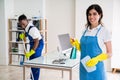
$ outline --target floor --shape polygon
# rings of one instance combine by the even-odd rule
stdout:
[[[14,66],[0,66],[0,80],[22,80],[23,77],[22,72],[22,67]],[[69,80],[69,72],[65,71],[64,74],[63,79],[61,75],[61,71],[51,70],[49,70],[41,69],[41,75],[40,80]],[[113,74],[114,73],[108,72],[107,71],[107,76],[108,80],[120,80],[120,72],[117,72]],[[74,79],[72,80],[78,80],[78,70],[76,70],[78,69],[74,70],[73,74],[74,76],[73,77]],[[29,80],[29,76],[30,70],[28,67],[26,70],[27,74],[26,72],[26,80]]]

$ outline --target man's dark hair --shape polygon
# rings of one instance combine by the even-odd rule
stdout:
[[[23,14],[19,16],[18,21],[25,20],[28,18]]]

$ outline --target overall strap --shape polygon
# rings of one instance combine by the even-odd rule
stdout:
[[[30,26],[27,33],[29,34],[30,29],[34,27],[35,26]],[[40,34],[42,37],[43,40],[43,35]]]
[[[95,36],[97,36],[98,32],[100,31],[101,27],[100,27],[97,32]]]
[[[33,40],[31,36],[29,34],[30,29],[35,26],[30,26],[27,32],[25,32],[27,38],[28,36],[29,40]]]
[[[35,26],[30,26],[28,30],[28,34],[30,30],[30,29]]]
[[[88,29],[86,29],[83,34],[83,36],[84,36],[87,30]]]

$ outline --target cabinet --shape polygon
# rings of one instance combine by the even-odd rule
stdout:
[[[8,33],[9,37],[8,41],[9,45],[8,48],[9,46],[8,50],[9,48],[9,64],[12,65],[21,65],[21,61],[22,62],[25,60],[24,55],[24,45],[26,48],[28,52],[29,50],[29,41],[27,38],[24,40],[25,42],[23,45],[23,41],[19,39],[19,35],[20,33],[24,33],[24,29],[23,31],[18,25],[18,23],[17,19],[9,19],[9,24]],[[47,20],[45,19],[38,19],[40,20],[33,19],[29,19],[29,21],[30,21],[39,29],[42,36],[43,36],[44,44],[45,44],[44,47],[42,54],[47,53]]]

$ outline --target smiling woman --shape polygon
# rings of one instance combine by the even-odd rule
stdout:
[[[110,57],[111,57],[112,50],[111,41],[111,35],[107,30],[105,27],[103,27],[101,20],[103,16],[103,13],[101,7],[97,4],[92,4],[91,7],[90,5],[86,11],[86,14],[87,22],[85,31],[84,31],[80,40],[81,52],[81,58],[80,58],[81,60],[85,58],[87,56],[88,56],[92,59],[87,60],[85,64],[88,68],[96,67],[96,69],[91,72],[86,71],[86,69],[85,69],[83,64],[80,61],[80,80],[106,80],[105,69],[104,70],[104,65],[103,61],[109,58]],[[104,44],[106,48],[106,52],[103,51],[102,46],[104,46]],[[95,76],[97,77],[94,77]]]

